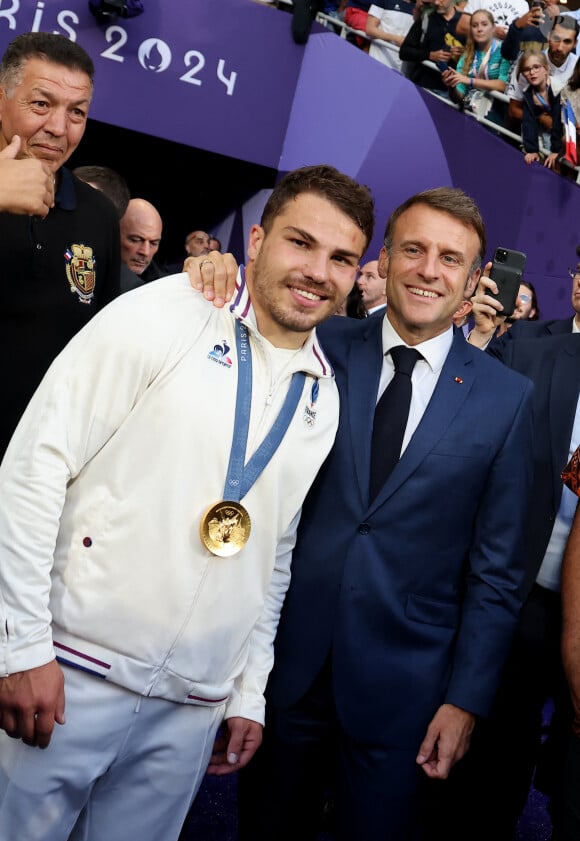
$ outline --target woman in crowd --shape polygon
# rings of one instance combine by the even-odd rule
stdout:
[[[491,11],[481,9],[472,13],[469,28],[469,32],[465,49],[459,60],[455,70],[449,69],[443,73],[443,81],[448,85],[450,98],[475,112],[480,116],[486,116],[494,104],[493,98],[485,94],[490,91],[504,91],[508,80],[510,65],[501,55],[501,41],[494,38],[495,20]],[[495,108],[496,114],[496,122],[503,122],[503,104],[498,102],[499,108]]]
[[[548,59],[544,53],[536,50],[529,50],[523,54],[518,63],[518,75],[522,74],[529,85],[523,92],[522,144],[526,163],[543,162],[547,168],[558,170],[558,159],[562,152],[562,126],[560,100],[560,95],[553,92],[550,82]],[[552,119],[552,131],[548,132],[539,124],[539,118],[544,114]]]

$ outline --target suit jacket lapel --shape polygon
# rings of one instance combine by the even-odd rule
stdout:
[[[348,363],[348,377],[347,382],[349,423],[352,450],[357,481],[364,505],[368,504],[372,431],[374,414],[383,360],[382,343],[382,318],[368,318],[366,328],[352,341]]]
[[[373,511],[393,494],[416,469],[445,433],[471,391],[475,377],[475,373],[472,356],[467,351],[467,346],[464,337],[458,332],[455,336],[452,346],[443,367],[433,394],[421,420],[406,449],[383,488],[369,508],[369,512]]]
[[[573,328],[573,324],[575,316],[573,316],[566,320],[558,320],[548,325],[547,330],[548,334],[555,335],[566,334],[571,333]]]

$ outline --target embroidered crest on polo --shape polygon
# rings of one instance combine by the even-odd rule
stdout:
[[[317,413],[314,408],[318,398],[319,392],[319,381],[316,377],[311,389],[310,400],[310,405],[306,404],[304,411],[303,419],[306,425],[312,427],[315,422]]]
[[[216,363],[227,368],[231,368],[233,363],[231,358],[229,355],[230,347],[225,338],[219,344],[214,345],[213,349],[209,351],[207,358]]]
[[[66,275],[69,282],[71,292],[77,294],[81,303],[90,304],[94,296],[96,277],[96,260],[92,247],[81,244],[72,244],[66,250],[64,255],[66,263]]]

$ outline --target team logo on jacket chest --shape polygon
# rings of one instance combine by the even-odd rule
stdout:
[[[83,244],[73,244],[65,251],[66,273],[71,292],[77,294],[81,303],[90,304],[94,296],[96,277],[96,260],[91,247]]]
[[[228,368],[232,368],[232,360],[229,355],[230,347],[224,338],[221,343],[214,345],[213,349],[209,351],[207,358],[215,363]]]

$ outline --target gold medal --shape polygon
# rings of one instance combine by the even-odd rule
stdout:
[[[251,522],[249,514],[239,502],[223,500],[209,507],[204,514],[200,523],[200,536],[203,543],[212,554],[222,557],[228,557],[238,553],[248,541],[251,530]]]

